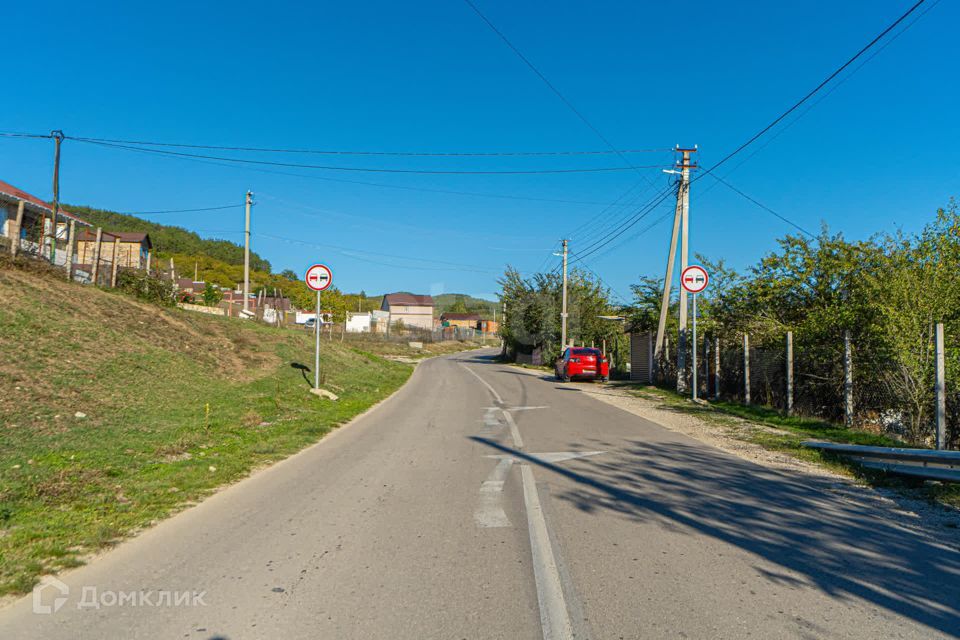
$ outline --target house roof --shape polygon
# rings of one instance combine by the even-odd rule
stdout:
[[[102,239],[106,242],[112,242],[114,238],[119,238],[121,242],[142,244],[145,240],[148,248],[153,248],[148,234],[143,232],[132,232],[110,231],[104,230]],[[96,236],[94,232],[89,230],[85,230],[78,235],[79,241],[95,241]]]
[[[4,195],[17,200],[22,200],[44,210],[52,213],[52,204],[47,203],[33,195],[26,192],[10,184],[0,180],[0,195]],[[87,226],[92,226],[90,223],[69,212],[60,205],[58,214]]]
[[[439,317],[443,320],[463,320],[476,321],[481,319],[478,314],[468,313],[444,313]]]
[[[432,297],[428,295],[421,295],[405,293],[393,293],[384,295],[384,302],[390,305],[432,306],[434,306],[434,301]]]

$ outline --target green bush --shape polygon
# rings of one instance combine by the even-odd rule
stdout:
[[[162,306],[173,306],[175,302],[175,293],[171,282],[152,276],[140,271],[131,269],[120,269],[117,275],[117,289],[145,301]]]

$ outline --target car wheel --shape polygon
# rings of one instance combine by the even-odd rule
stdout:
[[[566,383],[569,383],[571,380],[570,376],[565,373],[564,374],[562,377],[562,381]]]

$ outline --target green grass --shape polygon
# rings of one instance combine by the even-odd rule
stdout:
[[[953,485],[925,484],[909,479],[905,479],[860,467],[840,456],[801,446],[803,441],[818,440],[868,446],[910,446],[894,438],[858,429],[853,429],[816,419],[785,415],[773,408],[722,401],[712,401],[708,403],[694,403],[689,398],[661,388],[624,385],[632,394],[660,402],[664,408],[695,416],[724,430],[729,436],[759,445],[766,449],[788,454],[799,459],[826,467],[838,473],[853,477],[868,484],[894,488],[910,492],[928,500],[960,508],[960,487]],[[757,428],[752,425],[769,428]]]
[[[249,474],[250,470],[275,462],[311,444],[399,388],[414,368],[332,340],[321,344],[322,383],[341,397],[336,403],[309,394],[313,374],[291,365],[313,365],[312,339],[305,331],[279,330],[247,322],[149,306],[115,293],[75,285],[0,263],[0,348],[13,356],[0,362],[0,475],[0,595],[29,592],[39,576],[82,564],[85,557]]]

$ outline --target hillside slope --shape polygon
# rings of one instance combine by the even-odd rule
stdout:
[[[115,292],[69,284],[58,274],[36,273],[37,265],[0,258],[0,347],[6,355],[0,362],[0,429],[0,594],[28,592],[39,575],[76,565],[90,552],[103,547],[264,464],[301,449],[395,390],[406,380],[412,368],[335,342],[324,342],[321,366],[326,385],[342,397],[336,403],[309,395],[311,376],[300,363],[312,365],[312,340],[304,331],[274,329],[241,321],[147,305]]]
[[[150,221],[134,216],[85,206],[65,205],[65,208],[91,223],[112,231],[145,232],[149,234],[155,250],[165,257],[174,254],[180,254],[194,256],[204,256],[232,265],[243,265],[244,251],[242,246],[227,240],[202,238],[196,233],[177,226],[166,225]],[[251,269],[269,273],[271,269],[270,263],[255,252],[251,252]],[[241,217],[239,231],[243,231]]]

